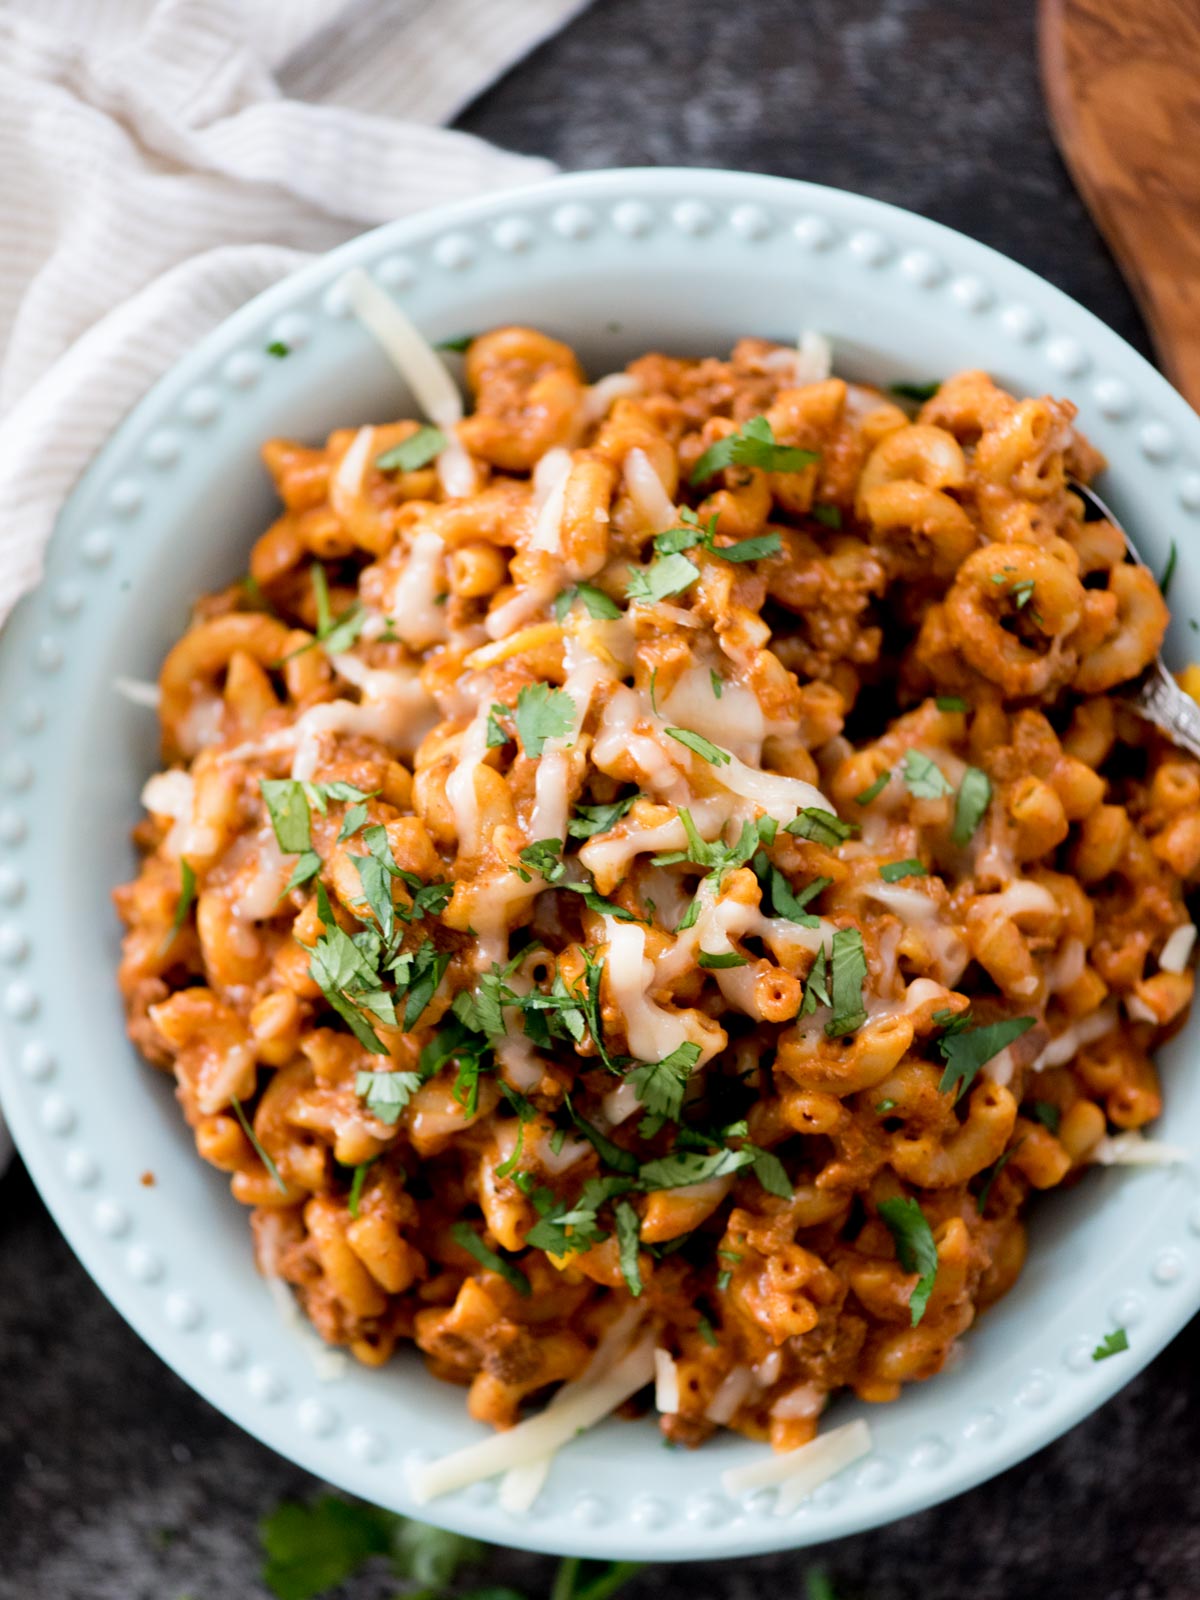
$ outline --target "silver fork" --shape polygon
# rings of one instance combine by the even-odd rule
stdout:
[[[1158,728],[1179,748],[1200,760],[1200,705],[1184,692],[1168,670],[1160,653],[1138,678],[1115,691],[1134,713]],[[1126,530],[1107,503],[1091,488],[1072,478],[1069,482],[1072,490],[1094,508],[1122,534],[1129,557],[1140,566],[1149,569]]]

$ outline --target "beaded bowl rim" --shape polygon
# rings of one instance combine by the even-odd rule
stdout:
[[[763,1447],[724,1439],[687,1458],[647,1453],[658,1442],[612,1420],[563,1453],[539,1509],[522,1518],[500,1511],[487,1484],[420,1508],[410,1500],[393,1441],[397,1420],[417,1446],[431,1424],[407,1401],[383,1433],[374,1401],[384,1394],[356,1386],[339,1406],[271,1345],[270,1305],[253,1327],[229,1332],[190,1280],[205,1267],[174,1255],[181,1216],[142,1205],[129,1173],[113,1173],[113,1151],[89,1149],[89,1119],[96,1119],[68,1017],[47,1014],[62,977],[43,893],[28,892],[29,866],[45,867],[57,800],[35,762],[55,764],[49,734],[78,743],[69,690],[88,669],[65,645],[90,592],[121,566],[112,525],[145,523],[159,486],[146,477],[211,449],[206,431],[224,408],[290,380],[288,362],[261,362],[264,344],[345,339],[348,325],[335,283],[347,266],[362,265],[393,291],[433,287],[444,315],[471,273],[551,261],[560,286],[587,252],[626,271],[640,250],[662,250],[685,280],[699,257],[738,295],[757,272],[793,272],[810,288],[840,275],[863,305],[962,320],[1008,368],[1001,381],[1053,382],[1084,403],[1084,429],[1128,453],[1131,499],[1114,460],[1116,510],[1146,517],[1148,556],[1165,556],[1141,478],[1174,491],[1175,517],[1200,524],[1200,420],[1149,364],[1087,311],[1026,269],[956,232],[879,201],[792,180],[697,169],[628,169],[575,175],[426,212],[363,235],[283,280],[234,313],[154,386],[103,446],[61,514],[44,580],[0,637],[0,706],[5,707],[0,778],[0,964],[0,1086],[14,1135],[31,1174],[72,1247],[112,1303],[170,1367],[234,1421],[302,1467],[364,1498],[497,1543],[577,1555],[680,1560],[751,1554],[836,1538],[927,1507],[994,1475],[1060,1435],[1128,1382],[1200,1306],[1200,1212],[1191,1175],[1178,1169],[1121,1177],[1138,1192],[1123,1199],[1112,1181],[1094,1178],[1093,1207],[1116,1212],[1123,1233],[1035,1330],[1026,1312],[1019,1362],[1005,1356],[1002,1381],[970,1398],[911,1391],[889,1412],[913,1424],[901,1464],[880,1447],[789,1516],[774,1518],[770,1493],[736,1505],[719,1491],[721,1469]],[[1115,1320],[1134,1331],[1130,1351],[1096,1365],[1089,1349]],[[1187,1106],[1183,1080],[1168,1095],[1165,1122],[1200,1134],[1200,1102]],[[123,1038],[100,1044],[118,1062],[130,1055]],[[824,330],[853,345],[857,324]],[[1171,1046],[1195,1056],[1192,1027]],[[455,1443],[477,1433],[464,1416]],[[876,1408],[877,1434],[895,1432]],[[992,1310],[967,1345],[1000,1315]],[[118,600],[107,627],[123,621]]]

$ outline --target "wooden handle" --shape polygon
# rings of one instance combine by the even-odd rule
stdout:
[[[1091,213],[1113,251],[1148,324],[1163,370],[1194,407],[1200,410],[1200,7],[1195,0],[1039,0],[1039,39],[1043,85],[1056,138],[1064,160]]]

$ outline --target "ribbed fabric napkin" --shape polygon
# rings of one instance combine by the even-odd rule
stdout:
[[[491,81],[584,6],[588,0],[0,0],[0,623],[40,576],[44,550],[63,500],[95,450],[158,376],[237,306],[306,260],[367,228],[426,206],[549,175],[551,166],[440,127]],[[8,1151],[0,1122],[0,1169]]]

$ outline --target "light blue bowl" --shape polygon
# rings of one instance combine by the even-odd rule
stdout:
[[[230,1417],[296,1463],[366,1499],[409,1512],[404,1460],[444,1452],[480,1435],[457,1390],[432,1380],[413,1357],[324,1386],[253,1269],[246,1214],[196,1157],[167,1082],[127,1045],[113,978],[119,937],[109,892],[134,866],[127,836],[156,753],[155,720],[114,693],[114,677],[154,677],[195,596],[244,572],[251,542],[272,516],[272,495],[256,447],[270,434],[320,439],[330,427],[401,416],[409,403],[392,369],[345,309],[333,285],[348,265],[367,267],[435,339],[506,321],[530,321],[574,343],[595,375],[648,348],[718,353],[747,332],[789,339],[806,326],[832,336],[839,372],[870,380],[925,379],[977,365],[1017,391],[1067,393],[1079,403],[1084,429],[1113,461],[1103,489],[1160,571],[1172,538],[1180,542],[1169,658],[1182,665],[1195,642],[1187,620],[1200,615],[1200,420],[1144,361],[1096,319],[1032,274],[951,231],[866,199],[794,182],[716,172],[662,170],[583,174],[397,223],[357,240],[244,307],[161,382],[119,429],[63,512],[43,584],[0,639],[4,798],[0,804],[0,1085],[20,1150],[65,1234],[107,1295],[167,1363]],[[870,1414],[876,1450],[787,1519],[774,1516],[771,1493],[737,1505],[721,1492],[721,1471],[763,1449],[727,1436],[696,1452],[666,1452],[654,1424],[610,1422],[566,1448],[532,1514],[504,1514],[489,1484],[434,1503],[419,1514],[498,1543],[598,1556],[672,1560],[752,1553],[837,1537],[923,1508],[1009,1466],[1069,1428],[1135,1375],[1200,1305],[1200,1205],[1190,1169],[1102,1172],[1036,1206],[1029,1262],[1016,1289],[966,1337],[962,1365]],[[1200,1080],[1194,1024],[1160,1054],[1167,1104],[1159,1136],[1193,1148],[1200,1143]],[[1130,1352],[1094,1364],[1091,1348],[1116,1324],[1129,1330]],[[277,337],[293,350],[283,361],[263,353]],[[834,1422],[864,1408],[840,1404]]]

